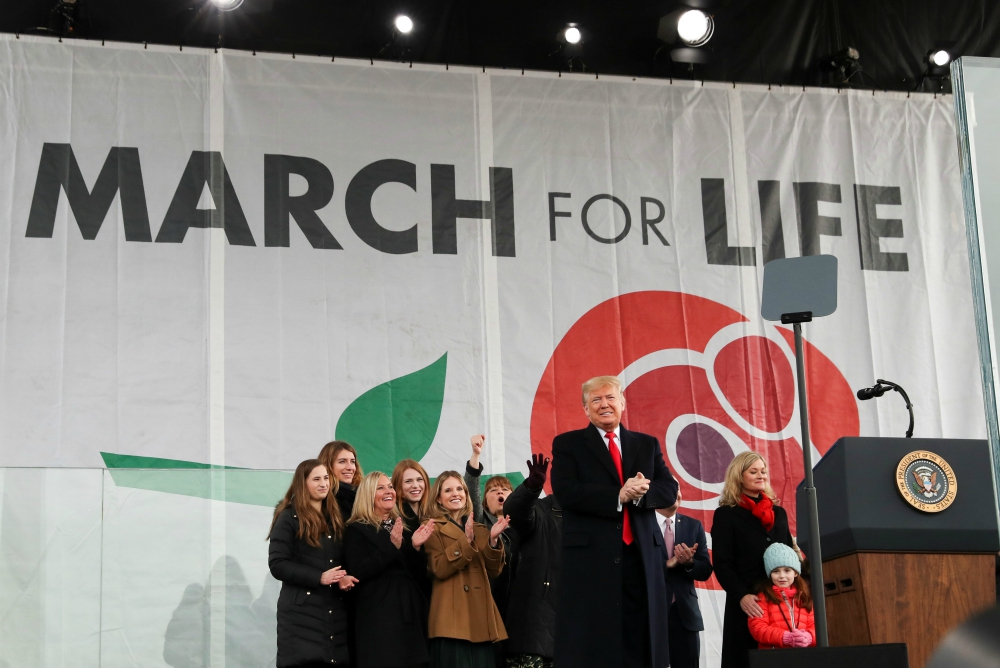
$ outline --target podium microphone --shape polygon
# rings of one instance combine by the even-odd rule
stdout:
[[[857,391],[856,395],[858,399],[863,401],[883,396],[886,391],[890,391],[891,387],[879,383],[869,388],[863,388]]]
[[[881,379],[877,379],[875,385],[869,388],[863,388],[857,391],[856,395],[858,399],[863,401],[883,396],[888,390],[893,390],[899,393],[904,400],[909,414],[909,425],[906,434],[906,438],[911,438],[914,430],[914,416],[911,403],[907,394],[903,388],[895,383]]]

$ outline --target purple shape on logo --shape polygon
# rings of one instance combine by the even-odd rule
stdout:
[[[734,455],[733,450],[723,435],[710,425],[694,423],[683,428],[677,438],[676,449],[679,462],[690,475],[705,483],[720,483],[724,481],[727,467]]]

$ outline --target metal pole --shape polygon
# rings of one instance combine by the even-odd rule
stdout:
[[[805,473],[805,487],[809,528],[809,552],[807,556],[810,563],[814,605],[814,618],[816,629],[816,641],[818,647],[828,647],[828,641],[825,600],[825,591],[820,542],[817,495],[814,485],[811,449],[808,420],[806,387],[802,341],[801,324],[797,321],[793,325],[794,331],[799,404],[802,435],[803,458]]]

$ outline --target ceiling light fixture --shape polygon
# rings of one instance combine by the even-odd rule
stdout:
[[[671,60],[678,63],[687,63],[689,72],[693,72],[693,65],[711,63],[712,55],[708,49],[701,48],[707,44],[714,34],[714,18],[707,10],[712,4],[710,0],[685,0],[684,5],[661,17],[659,21],[657,36],[665,45],[659,48],[656,53],[668,48]]]
[[[689,9],[681,14],[677,21],[677,34],[680,40],[692,47],[699,47],[707,43],[711,38],[714,32],[714,21],[711,15],[699,9]]]
[[[211,4],[221,11],[230,11],[238,8],[242,4],[243,0],[211,0]]]
[[[951,62],[952,58],[951,54],[947,51],[943,49],[934,50],[929,53],[928,58],[929,64],[935,67],[946,67]]]
[[[412,20],[407,15],[401,14],[396,17],[394,21],[395,30],[402,34],[408,34],[413,30],[414,24]]]

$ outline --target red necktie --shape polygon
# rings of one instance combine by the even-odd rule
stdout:
[[[620,482],[624,483],[622,462],[620,452],[615,441],[615,436],[614,432],[606,432],[608,440],[610,454],[619,476]],[[633,540],[628,510],[626,505],[623,505],[623,526],[622,535],[623,541],[626,545],[630,545]]]

